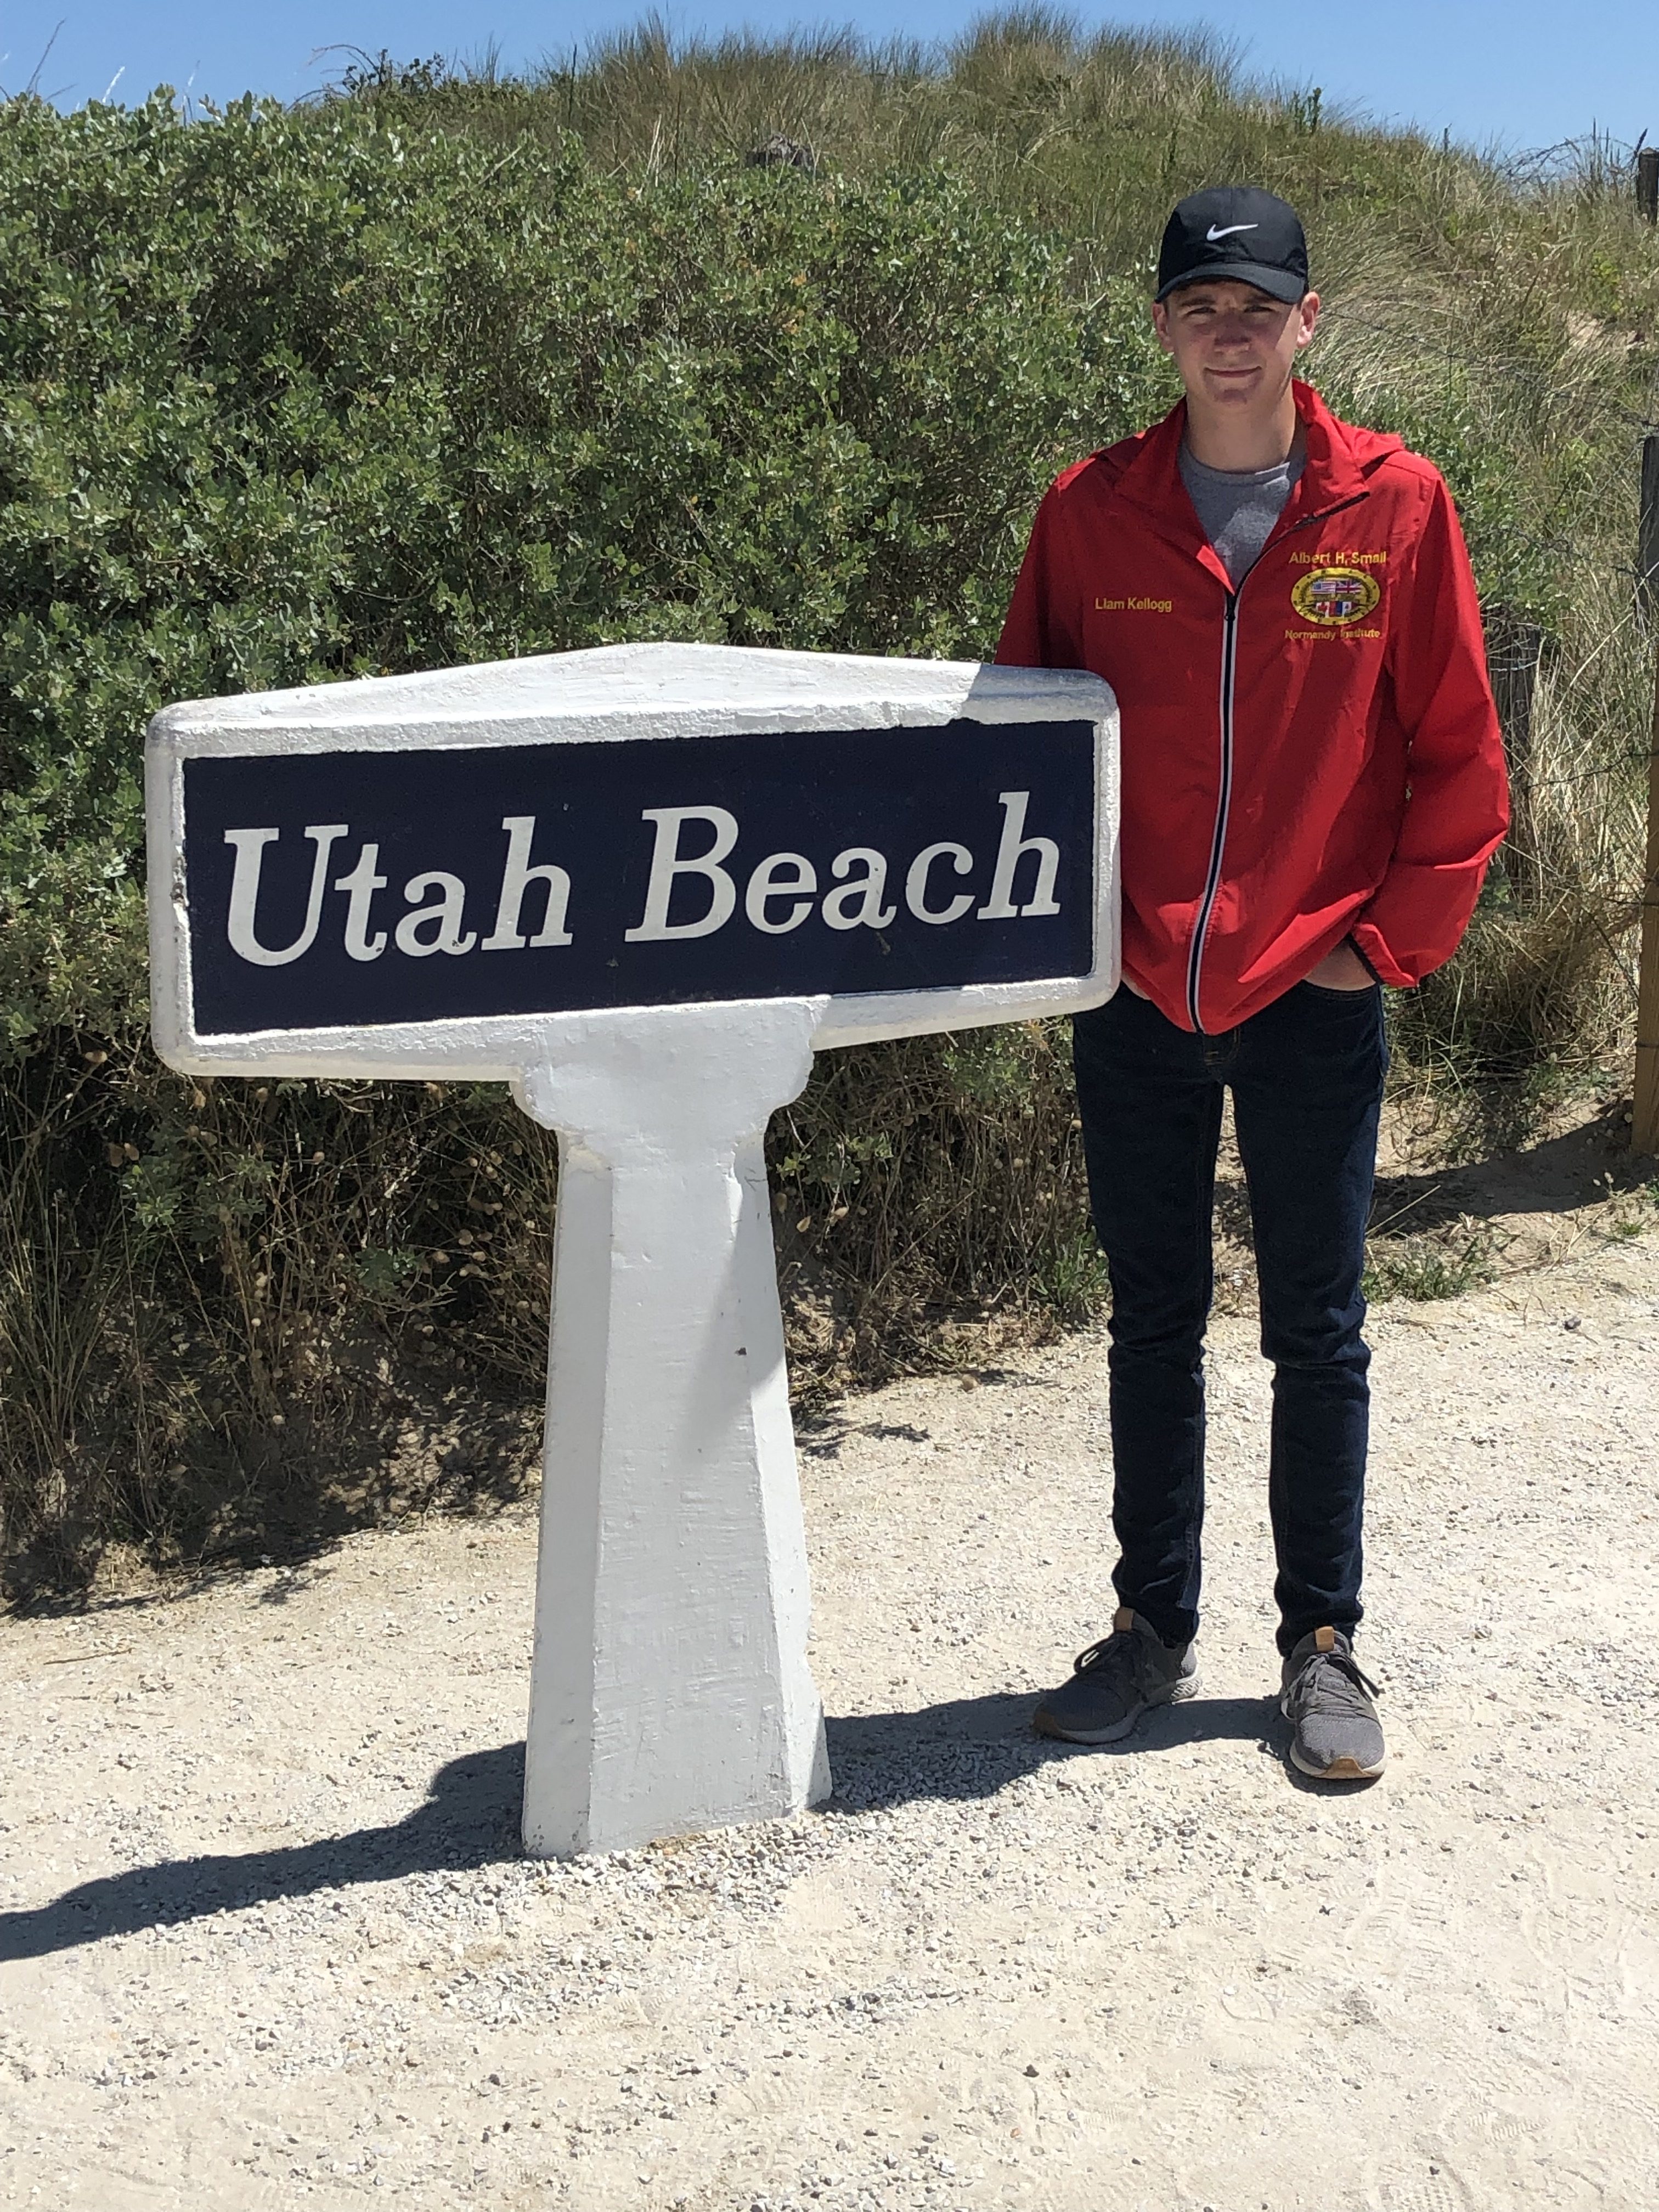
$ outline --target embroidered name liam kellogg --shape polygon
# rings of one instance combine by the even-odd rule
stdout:
[[[1094,603],[1095,611],[1124,611],[1168,614],[1173,611],[1173,599],[1131,595],[1119,598],[1097,598]]]

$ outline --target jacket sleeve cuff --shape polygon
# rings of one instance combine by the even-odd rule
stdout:
[[[1412,988],[1421,979],[1401,966],[1390,952],[1380,930],[1375,924],[1361,921],[1353,925],[1348,940],[1364,966],[1379,983],[1395,988]]]

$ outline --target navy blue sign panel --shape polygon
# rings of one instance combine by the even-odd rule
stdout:
[[[993,725],[963,718],[944,726],[694,738],[196,757],[184,763],[184,814],[194,1024],[201,1036],[774,997],[863,994],[1085,975],[1092,967],[1095,903],[1094,726],[1085,720]]]

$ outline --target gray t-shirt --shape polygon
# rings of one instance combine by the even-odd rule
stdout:
[[[1180,472],[1204,529],[1237,590],[1261,554],[1304,469],[1306,451],[1299,439],[1289,458],[1274,466],[1258,471],[1223,471],[1198,462],[1183,441],[1179,455]]]

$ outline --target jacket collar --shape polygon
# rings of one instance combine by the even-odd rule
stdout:
[[[1355,429],[1335,418],[1310,385],[1295,380],[1291,390],[1306,449],[1304,467],[1269,542],[1290,528],[1364,495],[1369,488],[1364,462],[1399,448],[1399,440]],[[1224,577],[1203,532],[1179,471],[1179,455],[1186,428],[1187,405],[1184,397],[1162,421],[1143,434],[1117,485],[1117,494],[1141,507],[1159,533]]]

